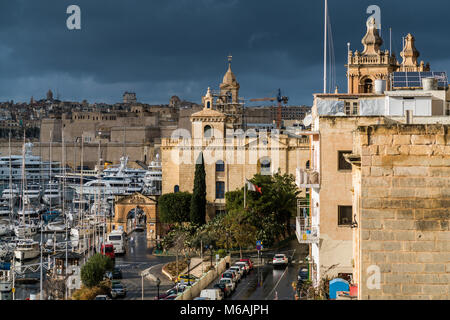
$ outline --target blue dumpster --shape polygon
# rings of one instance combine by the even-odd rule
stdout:
[[[348,292],[350,291],[350,287],[348,282],[346,280],[339,278],[338,278],[331,280],[329,283],[329,293],[330,299],[336,299],[337,297],[337,292],[341,291]]]

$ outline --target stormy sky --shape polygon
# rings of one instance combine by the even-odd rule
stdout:
[[[135,91],[140,102],[153,104],[166,103],[173,94],[183,99],[199,103],[208,86],[214,89],[218,87],[227,68],[227,56],[231,53],[233,57],[233,70],[241,86],[240,96],[246,99],[274,96],[279,87],[290,100],[291,105],[312,105],[312,94],[323,91],[323,0],[69,0],[2,0],[0,6],[0,100],[29,101],[31,96],[41,100],[50,87],[63,100],[115,103],[121,101],[123,91]],[[384,49],[389,48],[389,28],[392,27],[392,48],[400,60],[402,37],[411,32],[415,37],[420,59],[430,63],[433,71],[448,71],[450,64],[448,54],[450,45],[446,15],[450,8],[450,2],[439,0],[420,1],[416,0],[328,0],[332,31],[335,62],[336,83],[342,92],[346,90],[345,67],[348,41],[353,50],[362,50],[361,40],[365,33],[366,10],[369,5],[378,5],[381,9],[381,20]],[[81,30],[67,30],[67,7],[73,4],[81,6]]]

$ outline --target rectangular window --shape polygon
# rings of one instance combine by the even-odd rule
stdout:
[[[345,102],[345,113],[346,115],[350,115],[351,114],[350,111],[351,105],[350,107],[350,102]]]
[[[353,111],[352,115],[359,115],[359,107],[357,102],[354,102],[353,105]]]
[[[351,226],[352,222],[352,206],[338,206],[338,226]]]
[[[352,168],[351,164],[346,161],[344,157],[344,154],[350,154],[353,152],[351,151],[338,151],[338,170],[341,171],[341,170],[344,171],[352,170]]]
[[[224,199],[225,197],[225,183],[221,181],[217,181],[216,184],[216,199]]]

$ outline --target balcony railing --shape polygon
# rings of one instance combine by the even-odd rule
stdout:
[[[297,168],[296,173],[296,183],[299,188],[320,188],[320,177],[318,172],[314,170]]]
[[[299,216],[296,219],[296,235],[299,242],[300,243],[317,243],[319,240],[319,226],[317,225],[310,225],[309,220]]]

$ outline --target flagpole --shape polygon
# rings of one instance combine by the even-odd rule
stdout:
[[[246,199],[247,187],[246,189],[247,184],[247,180],[245,178],[244,189],[244,211],[246,208]]]

